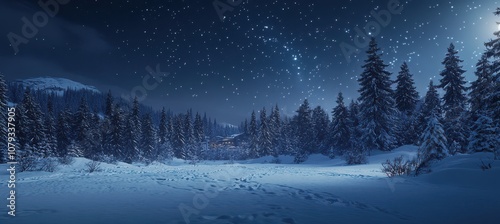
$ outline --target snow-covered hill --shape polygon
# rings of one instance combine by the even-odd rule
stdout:
[[[33,78],[18,80],[15,81],[15,83],[19,83],[25,87],[28,87],[32,89],[44,90],[49,92],[53,92],[59,95],[62,95],[64,90],[70,89],[75,90],[87,90],[95,92],[100,94],[100,92],[96,87],[87,85],[68,79],[64,78],[50,77],[40,77],[36,78]]]
[[[416,146],[405,146],[390,152],[375,152],[368,158],[369,164],[348,166],[341,158],[331,159],[321,155],[313,155],[303,164],[293,164],[292,156],[281,156],[282,164],[267,163],[273,158],[267,157],[228,164],[224,161],[206,161],[194,166],[177,159],[168,164],[154,163],[148,166],[141,164],[101,164],[102,172],[90,173],[84,171],[89,160],[78,157],[72,165],[59,167],[54,173],[32,172],[17,173],[16,196],[18,205],[16,217],[9,217],[6,213],[0,216],[0,223],[71,223],[75,224],[106,223],[134,224],[138,223],[241,224],[290,224],[315,223],[320,224],[343,223],[498,223],[500,203],[500,162],[491,160],[491,153],[478,153],[471,155],[457,155],[433,164],[432,173],[414,177],[402,177],[388,178],[381,170],[381,162],[402,155],[410,158],[416,154]],[[0,188],[7,190],[7,164],[0,166]],[[481,161],[493,166],[484,172],[480,167]]]

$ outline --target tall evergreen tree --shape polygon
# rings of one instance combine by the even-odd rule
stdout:
[[[442,115],[441,99],[440,98],[435,85],[434,85],[432,79],[429,83],[428,90],[425,96],[423,104],[420,109],[417,120],[417,126],[416,131],[420,137],[423,133],[428,123],[428,118],[434,113],[438,119],[441,119]]]
[[[61,157],[68,155],[68,147],[70,146],[71,142],[71,137],[70,133],[72,129],[71,124],[71,119],[72,115],[70,110],[67,107],[66,109],[60,112],[57,119],[56,130],[57,145],[56,156]]]
[[[313,153],[327,154],[329,143],[329,134],[330,132],[329,127],[330,121],[327,113],[324,109],[319,106],[312,110],[312,115],[311,120],[312,118],[313,138]]]
[[[444,158],[448,155],[447,140],[445,136],[444,131],[436,113],[436,111],[433,111],[428,119],[428,124],[427,122],[426,128],[421,138],[422,143],[419,149],[419,157],[422,164],[427,165],[430,161],[435,160],[440,160]]]
[[[183,152],[185,144],[184,130],[183,117],[182,115],[178,115],[174,117],[176,118],[173,122],[172,144],[174,152],[174,156],[177,158],[185,159]]]
[[[381,58],[381,54],[377,53],[380,51],[374,38],[372,38],[369,45],[367,52],[368,57],[365,61],[364,70],[358,81],[361,87],[359,91],[360,95],[359,102],[360,100],[361,117],[360,124],[363,131],[362,140],[364,144],[364,149],[369,150],[378,149],[386,151],[391,150],[395,144],[395,138],[393,132],[396,110],[394,109],[395,103],[392,97],[393,93],[391,86],[390,73],[385,70],[387,66]]]
[[[331,133],[331,143],[333,148],[337,151],[342,154],[347,151],[350,147],[351,133],[351,123],[349,119],[349,112],[347,108],[344,103],[343,93],[339,92],[338,96],[336,101],[337,105],[333,110],[332,114]]]
[[[312,129],[311,130],[312,124],[312,118],[311,111],[308,100],[306,98],[297,111],[297,128],[298,148],[295,154],[294,163],[301,163],[307,160],[309,154],[313,152],[314,148],[313,141],[314,133]]]
[[[141,131],[142,129],[141,124],[139,104],[137,97],[135,97],[132,106],[130,113],[126,121],[125,134],[125,144],[124,153],[125,157],[124,162],[131,163],[136,160],[140,153],[140,145]]]
[[[90,134],[92,122],[91,119],[91,114],[86,99],[82,97],[80,101],[80,105],[77,110],[74,122],[74,129],[76,132],[76,142],[82,147],[83,151],[83,155],[87,158],[93,159],[91,157],[94,153],[91,151],[92,147],[92,143],[93,139],[92,139]]]
[[[193,127],[194,140],[195,142],[196,152],[195,156],[200,160],[206,148],[205,140],[205,136],[203,122],[201,115],[198,113],[196,113],[194,122]]]
[[[164,107],[162,110],[160,114],[160,118],[158,130],[158,136],[160,144],[164,143],[164,142],[168,141],[167,128],[167,115]]]
[[[257,124],[256,115],[254,110],[251,115],[251,117],[249,129],[249,157],[252,158],[256,158],[260,156],[259,151],[259,134]]]
[[[192,113],[189,109],[184,118],[184,128],[183,126],[184,132],[183,130],[184,138],[184,145],[182,153],[183,158],[187,160],[190,160],[195,163],[198,160],[197,155],[197,151],[194,133],[192,118]]]
[[[141,152],[143,160],[149,163],[157,159],[158,157],[158,153],[156,150],[156,139],[155,128],[154,128],[152,119],[150,114],[147,114],[143,116],[143,118],[141,124],[142,129],[141,144],[142,151]]]
[[[487,54],[484,53],[476,65],[476,69],[475,74],[477,78],[475,81],[471,82],[471,86],[469,88],[470,92],[469,93],[470,110],[473,118],[478,111],[485,109],[486,110],[490,108],[488,104],[488,96],[493,90],[493,79],[491,69],[491,65],[488,60]]]
[[[282,140],[282,124],[281,120],[280,111],[278,105],[276,104],[270,116],[270,123],[272,148],[271,153],[275,159],[276,163],[277,162],[279,161],[277,159],[280,154],[280,143]],[[244,126],[247,126],[246,121],[245,119],[245,123]],[[246,129],[247,127],[243,128]]]
[[[500,128],[500,31],[496,31],[494,34],[495,38],[484,44],[487,48],[487,57],[492,61],[491,70],[492,76],[493,88],[491,92],[487,97],[489,108],[494,124],[498,128]],[[494,15],[499,16],[500,14],[500,6],[495,10]]]
[[[266,114],[266,110],[265,107],[261,110],[260,115],[260,122],[259,143],[259,148],[260,150],[259,155],[261,156],[265,156],[270,155],[271,149],[272,151],[272,142],[271,129],[269,125],[269,121]]]
[[[55,121],[53,109],[53,98],[49,96],[47,104],[47,113],[45,114],[44,125],[46,133],[44,134],[46,135],[45,146],[47,148],[48,156],[54,156],[56,151],[57,151],[57,141]]]
[[[126,156],[125,153],[125,146],[126,148],[125,139],[125,128],[126,124],[124,111],[121,108],[118,104],[115,104],[113,111],[113,115],[111,119],[111,139],[112,153],[115,158],[124,161]]]
[[[466,90],[465,84],[466,84],[465,78],[463,75],[465,72],[460,64],[464,60],[459,59],[458,52],[452,42],[449,47],[445,58],[442,63],[445,68],[440,74],[442,77],[441,82],[439,87],[444,89],[443,104],[445,111],[447,111],[447,116],[452,116],[453,119],[457,114],[448,114],[449,111],[453,111],[455,107],[458,108],[465,109],[466,98],[465,94]]]
[[[419,95],[416,89],[412,74],[409,71],[408,65],[405,61],[401,67],[401,69],[398,75],[396,80],[397,86],[394,94],[395,98],[396,106],[400,112],[404,113],[409,116],[412,114],[415,109],[417,103],[419,99]]]

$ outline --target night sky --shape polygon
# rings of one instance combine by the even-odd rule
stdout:
[[[182,113],[188,108],[206,112],[220,121],[237,124],[256,110],[278,103],[284,115],[292,115],[306,97],[313,106],[320,105],[330,111],[334,107],[337,93],[341,90],[349,101],[358,96],[357,78],[361,73],[366,48],[360,48],[360,54],[353,54],[350,63],[340,49],[341,42],[354,46],[355,30],[375,20],[370,13],[388,9],[389,0],[374,1],[352,0],[329,1],[325,0],[289,1],[250,0],[231,6],[224,0],[218,1],[220,6],[231,7],[232,11],[224,11],[222,21],[210,0],[199,1],[161,0],[133,1],[73,0],[59,8],[59,12],[25,44],[20,44],[16,54],[7,36],[11,32],[22,36],[23,16],[32,21],[33,15],[42,10],[36,1],[21,1],[0,0],[0,30],[3,36],[0,42],[0,71],[9,81],[21,78],[45,76],[62,77],[96,86],[104,92],[110,89],[118,96],[130,93],[134,87],[142,85],[144,77],[149,75],[145,68],[149,66],[156,70],[157,64],[163,74],[156,74],[155,78],[162,81],[157,88],[150,90],[143,103],[159,108],[163,106]],[[401,64],[406,60],[415,78],[418,90],[423,96],[429,79],[438,80],[447,47],[453,42],[459,51],[469,82],[474,79],[474,66],[484,49],[483,43],[493,37],[492,33],[498,29],[497,19],[492,13],[499,3],[491,0],[467,1],[414,0],[400,2],[404,7],[400,14],[391,14],[391,21],[376,33],[372,30],[384,54],[383,58],[395,78]]]

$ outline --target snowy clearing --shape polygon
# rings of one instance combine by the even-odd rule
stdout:
[[[204,162],[193,166],[176,159],[168,165],[157,163],[146,166],[142,164],[101,164],[102,171],[90,174],[84,171],[87,159],[77,158],[71,166],[60,166],[56,172],[26,172],[17,174],[16,217],[10,217],[4,204],[0,219],[0,223],[32,224],[43,223],[70,223],[74,224],[99,223],[174,223],[342,223],[496,223],[500,218],[498,211],[500,207],[500,161],[492,161],[492,154],[482,153],[449,157],[433,165],[431,173],[415,177],[404,177],[388,178],[381,171],[381,163],[400,155],[411,156],[417,151],[415,146],[405,146],[390,152],[373,152],[368,164],[347,167],[344,160],[337,158],[332,160],[320,155],[313,155],[303,164],[292,164],[293,157],[281,156],[282,164],[268,164],[272,157],[248,161],[237,161],[233,164],[228,164],[224,161]],[[1,190],[6,194],[8,176],[6,165],[1,165]],[[484,171],[480,169],[481,160],[492,165],[491,169]]]

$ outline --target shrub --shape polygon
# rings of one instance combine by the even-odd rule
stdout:
[[[29,171],[31,171],[36,170],[37,164],[37,160],[35,157],[31,156],[27,156],[23,157],[19,160],[17,166],[18,164],[20,172]]]
[[[64,155],[66,156],[60,157],[58,159],[59,163],[63,165],[70,165],[74,163],[74,158],[68,155]]]
[[[58,161],[54,158],[44,158],[40,160],[40,170],[42,171],[49,172],[53,172],[57,169],[58,165]]]
[[[92,160],[85,164],[86,168],[85,171],[89,173],[98,172],[102,171],[101,170],[100,166],[101,164],[101,162],[94,160]]]
[[[387,160],[386,162],[382,163],[382,171],[389,177],[399,176],[404,175],[410,175],[413,173],[418,174],[418,169],[419,171],[422,166],[421,162],[420,164],[416,159],[409,160],[405,160],[403,156],[400,156],[395,158],[391,161],[392,160]]]

